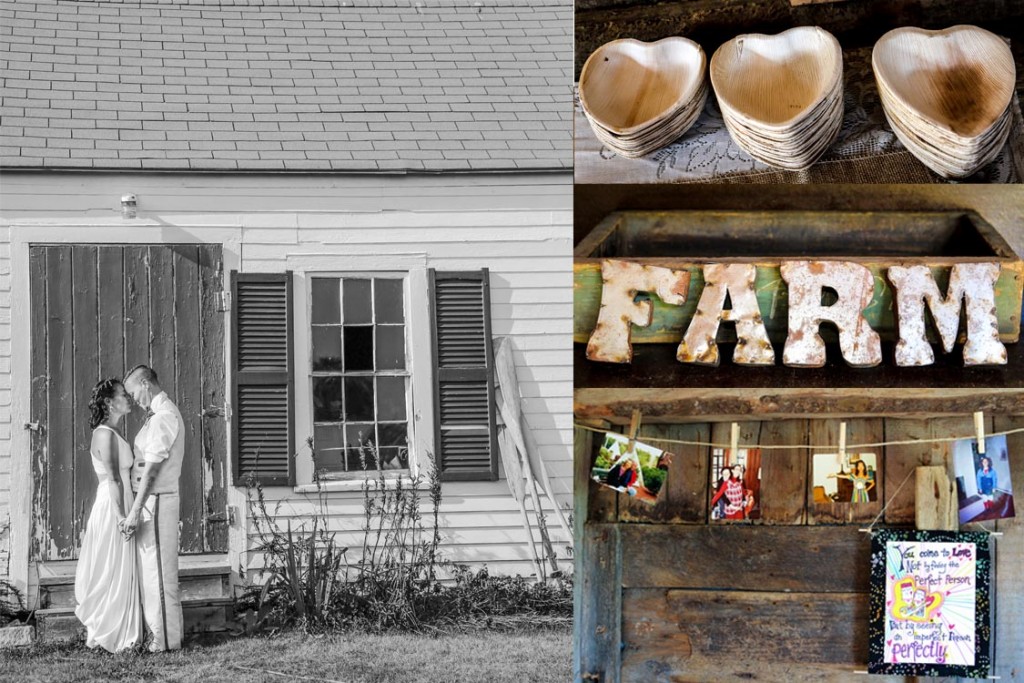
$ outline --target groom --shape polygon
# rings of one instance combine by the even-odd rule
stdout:
[[[136,532],[145,620],[153,637],[150,647],[151,651],[173,650],[182,647],[183,619],[178,586],[179,496],[178,484],[184,453],[184,425],[178,409],[159,386],[157,373],[146,365],[138,365],[127,374],[123,383],[126,390],[138,405],[147,410],[147,419],[136,436],[134,443],[135,460],[131,478],[135,498],[133,506],[121,523],[122,532],[128,537]]]

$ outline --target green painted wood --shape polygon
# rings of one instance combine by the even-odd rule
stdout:
[[[48,356],[47,253],[39,247],[31,247],[29,259],[30,319],[31,341],[31,373],[30,420],[38,425],[37,429],[31,432],[31,448],[33,483],[33,528],[31,534],[30,552],[32,557],[41,557],[43,550],[49,547],[42,539],[48,538],[48,442],[48,393],[49,379],[46,371]]]
[[[211,514],[223,517],[223,521],[208,521],[204,530],[204,544],[208,552],[226,552],[228,548],[227,499],[227,456],[225,404],[226,400],[224,334],[225,313],[220,310],[220,297],[224,284],[222,249],[219,245],[200,245],[198,250],[200,283],[200,343],[202,394],[199,408],[203,415],[201,437],[201,464],[203,476],[205,507]]]
[[[74,393],[72,319],[72,247],[61,246],[47,250],[47,362],[45,372],[49,378],[47,400],[48,405],[47,442],[47,516],[41,538],[41,554],[46,559],[66,559],[74,556],[74,458],[75,454],[73,413]]]
[[[72,319],[69,331],[73,339],[73,439],[72,465],[74,473],[74,526],[72,551],[76,556],[96,494],[97,479],[89,456],[92,430],[89,424],[91,412],[88,405],[94,388],[99,379],[99,317],[97,291],[99,277],[96,246],[72,246]]]
[[[692,259],[650,258],[625,258],[629,260],[687,271],[690,275],[690,285],[685,303],[681,306],[666,305],[653,293],[648,295],[653,303],[653,320],[649,327],[632,326],[632,342],[637,343],[678,343],[694,314],[704,285],[701,265]],[[788,330],[788,289],[780,274],[778,263],[758,262],[755,285],[759,307],[770,339],[774,342],[784,342]],[[599,261],[577,261],[574,267],[574,342],[586,344],[596,323],[600,306],[602,284]],[[1016,342],[1019,338],[1024,266],[1019,262],[1003,263],[995,289],[996,306],[1000,337],[1003,342]],[[892,341],[898,339],[893,303],[893,289],[885,277],[886,268],[899,262],[894,261],[880,262],[863,263],[872,271],[875,281],[875,291],[871,303],[863,312],[865,318],[882,339]],[[951,265],[957,261],[946,260],[943,264],[930,265],[930,269],[941,291],[945,291]],[[718,342],[736,341],[734,325],[726,323],[719,328]],[[930,341],[937,342],[938,338],[929,325],[928,334]],[[822,335],[827,342],[836,337],[826,329]],[[737,259],[719,259],[724,262]]]
[[[202,393],[200,327],[200,281],[198,248],[194,245],[176,245],[169,248],[174,273],[173,296],[173,309],[175,333],[175,363],[174,367],[176,392],[171,395],[183,416],[185,456],[179,481],[181,504],[180,520],[181,526],[180,544],[182,553],[204,552],[204,545],[207,510],[204,491],[202,449]]]

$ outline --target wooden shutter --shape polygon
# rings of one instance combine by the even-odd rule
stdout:
[[[292,448],[294,441],[294,384],[293,380],[292,275],[291,271],[277,274],[232,273],[233,438],[232,453],[233,479],[235,485],[243,485],[251,477],[265,485],[295,485],[295,470]]]
[[[498,473],[498,456],[496,436],[493,361],[490,322],[490,308],[488,270],[468,272],[442,272],[430,270],[429,277],[434,329],[435,436],[436,462],[441,479],[447,481],[496,480]]]

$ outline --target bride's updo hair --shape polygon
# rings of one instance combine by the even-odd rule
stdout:
[[[116,378],[108,378],[101,381],[95,385],[89,404],[91,415],[89,423],[91,429],[94,429],[106,420],[109,414],[109,408],[107,404],[107,400],[115,398],[117,394],[118,387],[122,386],[122,382]]]

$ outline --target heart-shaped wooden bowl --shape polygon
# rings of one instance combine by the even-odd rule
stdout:
[[[696,43],[683,37],[670,37],[651,43],[630,39],[615,40],[600,47],[588,58],[581,72],[579,87],[580,102],[589,118],[610,133],[627,137],[644,131],[686,107],[700,91],[706,65],[704,50]]]
[[[872,64],[884,105],[906,124],[927,135],[932,128],[935,135],[946,137],[953,144],[969,145],[972,138],[983,135],[1000,121],[1011,101],[1016,76],[1013,56],[1007,43],[997,35],[974,26],[959,25],[937,31],[909,27],[892,30],[881,37],[873,48]]]
[[[842,51],[838,42],[830,33],[818,27],[797,27],[775,35],[752,34],[740,35],[719,47],[712,57],[710,72],[712,84],[721,107],[728,110],[733,117],[753,128],[786,130],[796,125],[831,93],[842,79]]]

